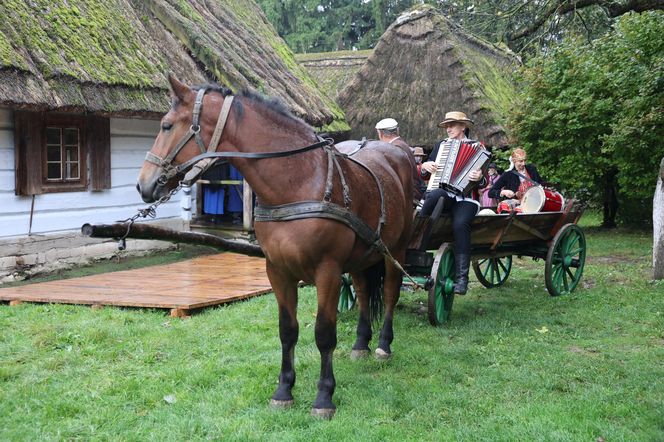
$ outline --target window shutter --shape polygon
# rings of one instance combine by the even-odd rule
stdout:
[[[111,189],[111,161],[110,138],[110,119],[108,118],[95,115],[89,115],[86,121],[86,133],[85,140],[89,154],[92,185],[92,190]]]
[[[14,116],[15,138],[15,195],[30,195],[43,193],[42,188],[42,152],[44,127],[43,124],[45,116],[43,112],[37,112],[18,110],[14,110]]]

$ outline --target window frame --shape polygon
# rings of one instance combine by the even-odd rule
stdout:
[[[75,192],[88,190],[88,171],[87,164],[88,150],[85,135],[85,121],[83,116],[75,115],[54,114],[46,113],[43,128],[41,152],[41,163],[42,171],[41,184],[42,192],[46,193],[61,192]],[[55,127],[63,130],[69,128],[74,128],[78,129],[79,137],[79,179],[75,180],[65,180],[63,177],[60,182],[47,179],[48,172],[47,132],[48,127]]]

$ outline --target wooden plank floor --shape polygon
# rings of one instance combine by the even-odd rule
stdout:
[[[272,290],[265,271],[265,259],[230,253],[222,253],[170,264],[62,280],[31,284],[17,287],[0,288],[0,301],[8,301],[13,304],[24,302],[62,303],[101,306],[105,305],[160,308],[171,309],[171,316],[187,316],[191,310],[217,305],[266,293]]]

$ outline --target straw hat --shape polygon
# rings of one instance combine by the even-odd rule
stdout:
[[[414,156],[422,156],[422,157],[426,156],[426,154],[423,149],[422,147],[415,147],[413,153]]]
[[[451,112],[447,112],[443,121],[438,124],[439,127],[444,127],[446,123],[460,122],[466,124],[467,127],[473,124],[473,121],[469,119],[465,113],[457,111],[453,111]]]
[[[376,124],[375,129],[380,130],[393,130],[397,128],[398,124],[396,120],[391,118],[386,118],[381,120]]]

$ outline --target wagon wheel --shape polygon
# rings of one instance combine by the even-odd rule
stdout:
[[[355,290],[352,285],[352,277],[348,274],[342,274],[342,281],[340,291],[340,296],[338,304],[338,312],[342,312],[350,310],[354,307],[356,300],[356,294]]]
[[[472,265],[475,274],[480,283],[485,287],[490,288],[502,285],[507,279],[511,271],[512,263],[512,255],[503,257],[481,259],[479,260],[473,261]]]
[[[545,279],[547,290],[551,296],[557,296],[563,294],[571,293],[576,287],[582,276],[586,255],[586,240],[583,232],[576,224],[565,224],[558,232],[555,236],[549,249],[546,260],[545,273]]]
[[[431,277],[433,281],[433,286],[429,289],[428,304],[428,314],[430,323],[435,326],[441,325],[449,319],[451,313],[454,297],[455,262],[453,249],[449,244],[445,243],[438,249],[432,266]]]

